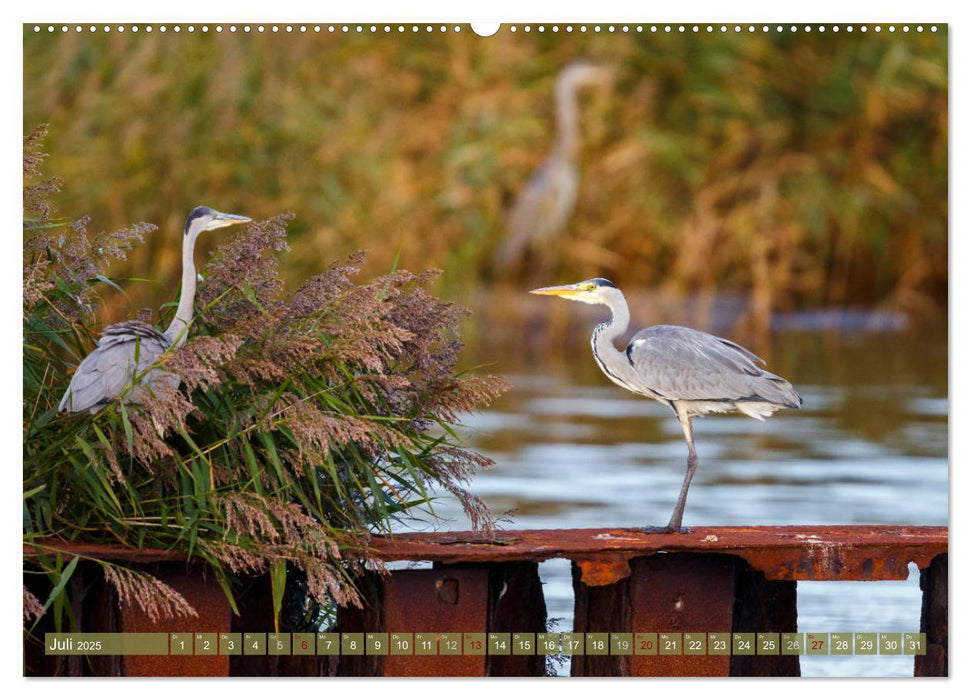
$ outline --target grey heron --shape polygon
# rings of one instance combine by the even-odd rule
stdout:
[[[88,411],[93,414],[113,400],[127,393],[131,401],[138,401],[141,384],[151,385],[157,381],[178,385],[178,378],[152,366],[164,352],[171,348],[179,348],[185,341],[192,318],[196,285],[196,271],[194,261],[194,248],[197,237],[203,232],[250,221],[248,217],[223,213],[202,205],[192,210],[185,224],[182,246],[182,279],[180,299],[174,318],[164,333],[150,325],[136,321],[127,321],[110,325],[103,329],[96,348],[79,364],[72,377],[69,387],[59,404],[58,410],[73,413]]]
[[[689,328],[669,325],[657,325],[639,331],[631,339],[625,351],[618,350],[613,342],[628,329],[630,318],[628,305],[621,290],[606,279],[597,278],[573,284],[531,290],[533,294],[552,295],[589,304],[606,305],[612,313],[612,319],[595,327],[591,341],[594,358],[601,369],[611,381],[629,391],[658,401],[670,407],[679,419],[688,448],[687,468],[681,491],[666,531],[680,531],[689,486],[698,464],[693,435],[692,418],[706,414],[736,411],[760,420],[783,408],[800,408],[803,400],[788,381],[759,367],[765,362],[753,353],[732,341]]]
[[[612,69],[579,61],[571,64],[561,71],[556,81],[555,94],[556,116],[556,133],[550,154],[519,195],[510,211],[507,221],[507,238],[496,256],[496,267],[503,268],[514,266],[527,250],[545,241],[563,228],[573,211],[576,201],[579,184],[579,171],[577,163],[580,147],[577,95],[579,89],[588,85],[603,84],[612,78]]]

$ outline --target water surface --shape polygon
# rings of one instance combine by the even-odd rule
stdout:
[[[790,379],[806,401],[801,411],[781,411],[764,423],[736,414],[695,419],[695,437],[700,463],[688,499],[684,525],[947,524],[948,502],[947,472],[948,422],[946,333],[943,329],[900,332],[840,331],[777,331],[759,350],[769,361],[769,369]],[[485,412],[467,417],[465,439],[497,463],[474,479],[470,487],[498,514],[509,513],[507,529],[617,527],[666,524],[684,476],[686,449],[679,423],[667,407],[620,390],[599,373],[590,354],[589,331],[570,327],[556,343],[528,342],[526,336],[483,329],[469,361],[506,376],[513,388]],[[815,582],[798,584],[799,631],[805,632],[918,631],[921,598],[914,566],[908,582]],[[913,657],[801,657],[803,675],[880,676],[913,675]],[[573,608],[569,562],[558,560],[540,565],[548,609],[563,631],[571,629]],[[455,504],[443,501],[435,509],[450,520],[442,528],[463,530],[468,524]]]

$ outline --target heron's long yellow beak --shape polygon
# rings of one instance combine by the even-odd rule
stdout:
[[[220,228],[253,221],[250,217],[226,213],[218,212],[215,218],[213,228]]]
[[[554,286],[535,289],[530,291],[531,294],[559,296],[568,298],[576,296],[580,291],[576,285],[564,285],[560,286]]]

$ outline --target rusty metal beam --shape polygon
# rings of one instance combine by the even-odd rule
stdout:
[[[947,675],[947,528],[922,526],[790,526],[786,527],[712,527],[671,534],[650,534],[631,529],[507,531],[490,538],[471,532],[403,535],[373,538],[367,554],[387,561],[434,561],[436,568],[431,572],[400,572],[387,579],[368,577],[374,587],[364,611],[342,611],[341,629],[407,631],[418,600],[422,623],[437,628],[413,631],[441,632],[449,616],[431,616],[428,595],[453,594],[451,580],[439,585],[442,577],[459,577],[458,569],[476,571],[485,582],[475,598],[475,631],[543,632],[546,614],[536,564],[547,559],[565,558],[574,562],[577,631],[656,630],[665,619],[676,630],[692,631],[696,621],[684,611],[684,600],[708,601],[690,605],[692,612],[707,608],[706,632],[727,609],[731,631],[789,631],[795,628],[795,582],[802,580],[906,580],[910,561],[919,566],[924,594],[921,629],[927,633],[928,654],[915,660],[916,675]],[[183,554],[158,550],[139,550],[47,540],[39,546],[24,544],[24,559],[52,550],[173,571],[197,570],[194,562],[187,564]],[[678,669],[651,659],[589,657],[575,659],[574,674],[590,675],[702,673],[697,669]],[[485,658],[465,672],[489,675],[528,675],[541,673],[541,657]],[[798,658],[731,659],[731,675],[798,675]],[[386,663],[378,657],[342,657],[332,670],[344,675],[381,674]],[[190,581],[178,581],[201,606],[214,606],[211,618],[228,627],[228,608],[216,602],[216,587],[196,590]],[[457,672],[411,660],[393,659],[386,670],[427,674]],[[707,569],[724,559],[731,559],[732,581]],[[127,611],[118,626],[132,630],[140,624]],[[678,575],[666,570],[683,560],[692,564]],[[405,573],[429,579],[406,584]],[[434,586],[412,600],[413,591]],[[207,671],[185,669],[181,672],[200,674]],[[682,607],[668,609],[680,599]],[[725,673],[722,667],[707,672]],[[222,667],[207,672],[224,673]]]
[[[629,529],[542,530],[501,532],[491,539],[472,532],[401,535],[390,538],[373,538],[371,554],[387,561],[406,560],[454,563],[529,561],[537,562],[555,558],[565,558],[577,562],[581,569],[583,581],[593,585],[605,585],[629,575],[629,561],[635,557],[652,555],[658,552],[691,552],[739,556],[771,580],[906,580],[910,561],[925,569],[934,557],[947,552],[947,528],[924,526],[773,526],[768,527],[721,527],[693,528],[687,533],[658,534]]]
[[[579,562],[585,582],[600,586],[626,577],[629,559],[664,552],[701,552],[739,556],[771,580],[906,580],[910,561],[922,569],[927,568],[935,556],[948,552],[948,529],[942,526],[753,526],[693,528],[687,533],[648,534],[633,528],[507,531],[488,539],[474,532],[453,532],[373,537],[368,554],[389,561],[433,561],[447,564],[466,563],[537,562],[560,557]],[[109,546],[47,540],[42,545],[68,554],[77,553],[112,561],[137,562],[185,561],[184,554],[161,550],[134,550]],[[24,557],[35,556],[35,546],[24,543]]]
[[[118,546],[68,541],[55,539],[46,539],[38,541],[36,545],[27,543],[23,543],[23,554],[26,559],[42,554],[50,555],[54,553],[60,553],[68,555],[80,555],[88,558],[113,562],[133,564],[154,564],[162,562],[186,562],[187,556],[182,552],[149,548],[137,549]]]

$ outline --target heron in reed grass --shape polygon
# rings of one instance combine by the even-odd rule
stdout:
[[[577,99],[579,89],[592,85],[605,84],[611,80],[613,72],[610,68],[577,61],[564,68],[557,78],[555,92],[556,118],[556,132],[551,152],[542,166],[536,172],[516,199],[507,219],[507,238],[496,255],[496,265],[500,270],[514,266],[528,250],[548,240],[565,226],[574,209],[579,185],[579,170],[577,161],[580,149],[579,113]]]
[[[552,295],[583,303],[608,306],[612,319],[595,327],[591,341],[594,357],[598,365],[611,381],[629,391],[659,401],[672,409],[680,422],[688,448],[687,470],[675,508],[666,528],[644,528],[649,531],[681,532],[683,514],[689,487],[698,465],[693,436],[692,418],[710,413],[739,412],[762,421],[780,408],[800,408],[803,400],[788,381],[759,367],[765,362],[752,352],[729,340],[686,327],[667,325],[652,326],[635,333],[624,351],[617,350],[613,342],[627,330],[630,319],[628,304],[621,290],[607,279],[597,278],[569,285],[532,289],[533,294]]]
[[[219,212],[209,207],[201,206],[192,210],[185,224],[182,247],[182,279],[180,299],[174,318],[164,333],[150,325],[137,321],[126,321],[107,326],[102,332],[97,346],[78,366],[58,407],[59,411],[74,413],[88,411],[93,414],[121,395],[132,402],[138,402],[144,385],[150,386],[159,382],[177,386],[180,380],[174,374],[152,367],[163,353],[170,349],[179,347],[185,342],[192,319],[197,280],[194,259],[194,246],[199,235],[204,232],[251,221],[248,217]]]

